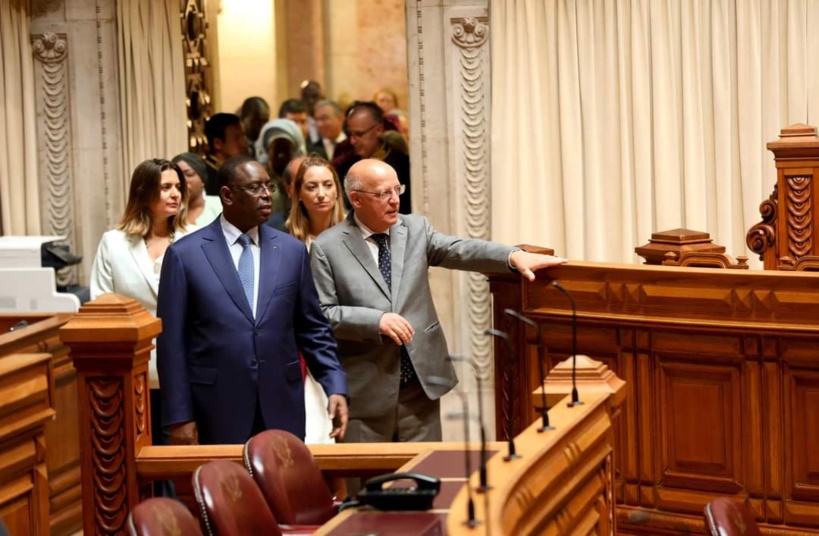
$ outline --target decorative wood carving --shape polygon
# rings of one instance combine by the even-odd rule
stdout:
[[[759,255],[759,259],[764,262],[767,250],[773,251],[776,241],[777,212],[778,194],[778,184],[776,184],[770,197],[761,203],[759,210],[762,220],[751,228],[746,235],[746,244],[750,250]]]
[[[620,534],[655,534],[678,530],[702,531],[701,510],[708,501],[723,494],[745,502],[769,534],[819,534],[819,468],[812,454],[819,438],[813,431],[819,414],[819,360],[815,350],[819,345],[819,288],[814,275],[740,270],[711,270],[573,262],[541,273],[533,285],[508,275],[490,276],[496,318],[502,308],[516,302],[525,314],[540,323],[551,362],[568,358],[572,350],[571,308],[563,296],[549,286],[556,279],[573,294],[578,306],[578,352],[606,363],[626,384],[629,392],[616,429],[616,443],[627,456],[614,456]],[[519,366],[535,366],[536,352],[519,346],[515,351]],[[529,423],[538,417],[530,397],[517,417]],[[495,379],[499,405],[503,399],[503,385]],[[537,388],[537,382],[516,386],[515,391]],[[579,386],[581,402],[585,391]]]
[[[644,258],[646,264],[655,265],[662,264],[670,251],[678,256],[690,252],[725,253],[725,247],[714,243],[710,237],[709,233],[680,228],[652,234],[648,244],[635,248],[635,253]]]
[[[70,138],[69,88],[67,81],[67,42],[65,34],[46,33],[32,36],[34,57],[37,61],[39,99],[37,103],[38,116],[42,118],[38,129],[41,172],[41,204],[45,209],[43,213],[45,234],[61,235],[66,237],[66,242],[75,250],[74,229],[74,201]],[[56,273],[58,285],[66,285],[77,282],[77,271],[71,266]]]
[[[667,252],[662,264],[665,266],[690,267],[713,268],[742,269],[748,269],[747,257],[743,256],[738,256],[736,260],[728,255],[721,253],[693,252],[685,252],[680,256],[673,252]]]
[[[160,333],[160,321],[152,316],[135,301],[115,294],[106,294],[84,306],[60,331],[64,343],[70,347],[78,376],[78,404],[80,412],[80,435],[89,441],[82,441],[82,470],[83,532],[87,534],[122,534],[128,512],[145,494],[137,479],[135,458],[141,448],[152,443],[145,381],[153,338]]]
[[[490,201],[489,186],[488,135],[486,131],[486,105],[484,97],[486,83],[483,48],[488,38],[488,18],[459,18],[450,20],[452,27],[452,40],[459,52],[460,75],[458,97],[461,123],[460,130],[463,139],[462,152],[462,164],[457,165],[458,172],[463,174],[466,231],[469,238],[489,239],[491,225],[486,209]],[[482,380],[491,380],[492,366],[492,341],[484,334],[491,324],[491,305],[488,286],[484,275],[471,272],[466,274],[468,294],[469,353],[476,365],[476,372]]]
[[[183,52],[185,64],[188,141],[189,149],[194,152],[204,153],[207,148],[207,141],[204,132],[205,121],[212,115],[211,91],[208,84],[210,65],[207,35],[208,25],[206,14],[205,0],[180,0],[180,20],[183,38]]]
[[[797,259],[812,252],[812,227],[811,176],[786,176],[786,182],[787,212],[786,216],[787,224],[787,243],[788,251],[793,258]]]

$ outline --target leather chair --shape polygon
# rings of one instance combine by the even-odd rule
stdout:
[[[129,534],[133,536],[203,536],[197,521],[188,509],[181,503],[175,500],[167,498],[151,498],[140,503],[129,514],[127,523]]]
[[[243,455],[246,468],[261,489],[283,532],[288,533],[298,526],[302,530],[306,530],[308,525],[316,528],[329,520],[336,513],[332,496],[324,478],[307,446],[296,436],[288,432],[280,430],[267,430],[251,438],[245,445]]]
[[[217,460],[202,465],[195,471],[192,478],[195,497],[200,509],[200,520],[208,536],[281,536],[281,531],[262,494],[255,482],[239,464],[224,460]]]
[[[712,536],[761,536],[760,530],[750,513],[733,499],[725,497],[720,497],[707,504],[704,511],[706,533]]]

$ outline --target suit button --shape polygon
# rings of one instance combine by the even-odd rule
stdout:
[[[253,334],[257,336],[259,335],[259,331],[258,328],[254,328],[253,333],[255,333]]]
[[[256,367],[257,366],[257,362],[254,358],[250,363],[252,367]]]

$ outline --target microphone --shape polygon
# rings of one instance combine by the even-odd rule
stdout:
[[[469,479],[472,473],[471,464],[471,453],[469,447],[469,421],[468,400],[465,393],[461,391],[455,391],[461,398],[463,410],[463,414],[455,414],[447,415],[448,419],[453,419],[462,418],[464,423],[464,452],[466,480],[466,487],[468,496],[467,505],[467,519],[464,524],[471,527],[475,527],[480,523],[475,516],[475,509],[472,494],[472,488],[469,483]],[[451,389],[456,385],[450,380],[436,376],[430,376],[425,378],[427,383],[446,388]]]
[[[514,438],[514,400],[512,392],[512,384],[511,386],[512,375],[505,372],[505,376],[508,378],[506,388],[507,397],[505,410],[508,415],[507,426],[508,453],[504,460],[507,461],[514,459],[521,458],[516,453]],[[506,347],[506,358],[504,361],[509,361],[512,353],[512,347],[510,338],[505,332],[493,329],[485,330],[485,334],[501,338],[504,342]]]
[[[576,304],[571,294],[558,281],[554,281],[552,285],[566,296],[570,301],[572,308],[572,402],[568,404],[569,407],[580,405],[583,403],[579,400],[576,381],[576,366],[577,344],[577,319]]]
[[[547,430],[554,430],[554,427],[550,426],[545,391],[545,385],[543,345],[542,343],[540,325],[527,317],[511,309],[508,308],[504,310],[504,314],[512,317],[534,328],[536,332],[538,356],[539,377],[541,380],[541,392],[542,412],[541,410],[542,425],[538,430],[539,434]]]
[[[480,467],[479,471],[480,477],[480,486],[476,489],[480,492],[489,491],[492,487],[488,485],[487,464],[486,434],[484,424],[484,417],[482,395],[482,384],[477,365],[472,358],[453,355],[449,355],[447,359],[454,362],[466,362],[471,364],[473,368],[473,374],[477,382],[478,394],[478,421],[481,439],[481,444]]]

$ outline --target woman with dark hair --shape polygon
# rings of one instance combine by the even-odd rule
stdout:
[[[178,166],[184,175],[188,194],[187,209],[187,215],[186,220],[188,224],[202,227],[210,223],[221,214],[222,208],[219,196],[206,195],[205,188],[205,177],[207,177],[207,168],[205,162],[199,155],[189,152],[183,152],[173,158],[172,162]]]
[[[316,156],[309,156],[302,159],[293,180],[291,205],[289,216],[286,221],[286,229],[293,236],[304,242],[309,249],[314,238],[324,230],[342,221],[345,216],[339,180],[334,168],[323,158]],[[331,443],[335,441],[329,437],[334,428],[327,411],[328,399],[322,388],[303,364],[306,422],[305,443]]]
[[[187,192],[185,176],[177,165],[163,159],[151,159],[143,162],[137,166],[132,175],[128,199],[124,213],[116,228],[103,234],[92,266],[90,286],[92,300],[105,293],[117,293],[136,300],[152,315],[156,316],[157,296],[162,259],[168,247],[185,232],[187,209]],[[159,388],[155,354],[152,350],[149,366],[149,382],[151,389],[151,406],[153,437],[156,443],[162,435],[160,425]]]

